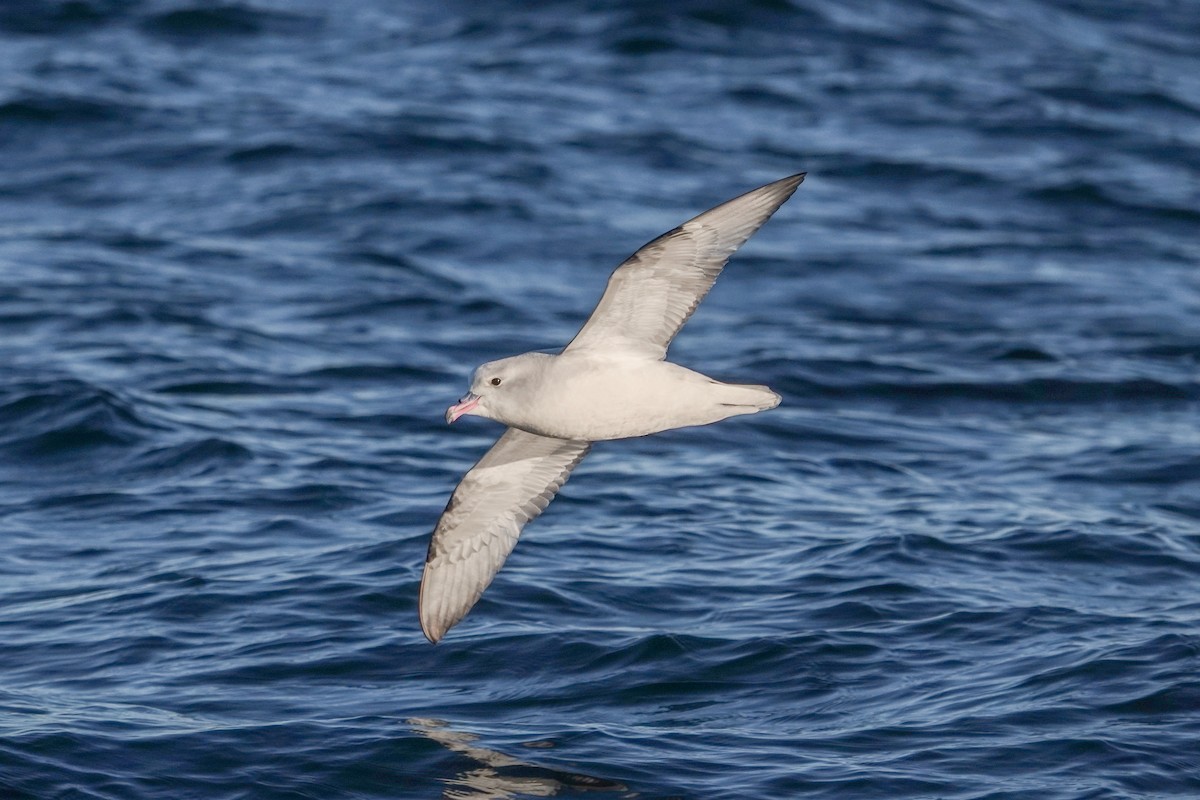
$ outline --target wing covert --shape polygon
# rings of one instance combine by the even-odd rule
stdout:
[[[713,285],[730,256],[761,227],[794,192],[806,175],[802,172],[751,191],[703,213],[645,245],[615,269],[593,314],[563,351],[605,348],[637,352],[662,360],[671,341]]]

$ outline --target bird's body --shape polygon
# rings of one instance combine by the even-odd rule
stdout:
[[[668,345],[716,280],[727,260],[792,194],[805,176],[801,173],[767,185],[711,209],[645,245],[615,270],[595,311],[571,343],[559,354],[529,353],[486,363],[476,370],[469,393],[446,413],[448,423],[466,414],[494,419],[509,427],[489,452],[471,469],[456,488],[431,537],[420,593],[420,621],[426,636],[435,643],[471,609],[510,553],[525,523],[540,514],[594,442],[642,436],[676,428],[709,424],[729,417],[774,408],[781,398],[766,386],[724,383],[665,360]]]
[[[570,351],[557,355],[537,353],[514,357],[530,363],[529,386],[536,386],[536,391],[523,392],[515,380],[513,390],[493,412],[504,424],[543,436],[592,442],[643,436],[675,428],[709,424],[732,416],[775,407],[781,398],[765,387],[725,384],[674,363],[637,356]]]

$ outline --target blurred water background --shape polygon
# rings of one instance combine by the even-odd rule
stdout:
[[[629,798],[1130,798],[1200,797],[1200,12],[1189,2],[919,0],[589,3],[50,0],[0,3],[0,795],[7,800],[624,797]],[[673,359],[724,379],[769,383],[786,397],[775,412],[598,448],[524,540],[474,613],[435,648],[416,624],[416,593],[428,535],[454,483],[499,433],[492,422],[442,423],[477,362],[567,342],[594,304],[612,267],[646,240],[738,192],[803,169],[810,179],[736,259],[671,351]]]

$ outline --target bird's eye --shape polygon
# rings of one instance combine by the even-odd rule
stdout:
[[[501,385],[502,379],[498,377],[493,377],[490,382],[492,386],[497,386]]]

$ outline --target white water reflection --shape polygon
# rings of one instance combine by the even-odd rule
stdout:
[[[560,771],[530,764],[495,750],[475,745],[478,735],[451,729],[444,721],[422,718],[407,719],[414,731],[476,762],[479,766],[461,771],[455,777],[443,779],[447,786],[442,795],[448,800],[513,800],[524,797],[545,797],[582,792],[625,792],[628,788],[619,783],[585,775]],[[635,796],[627,793],[624,797]]]

